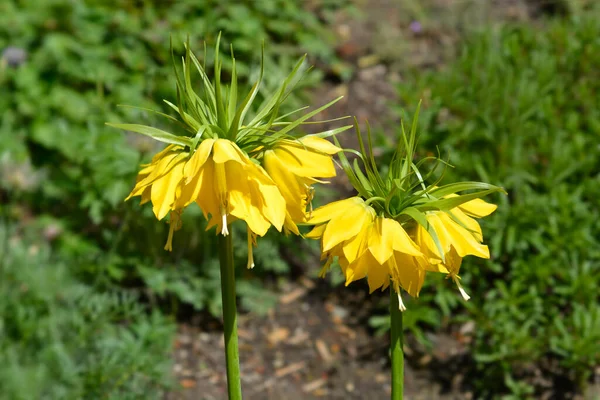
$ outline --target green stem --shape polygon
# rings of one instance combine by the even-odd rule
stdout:
[[[391,341],[390,345],[391,353],[392,377],[392,387],[391,400],[403,400],[404,372],[403,334],[402,313],[399,308],[399,304],[398,295],[390,284],[390,306],[391,328]]]
[[[229,400],[242,400],[241,389],[239,359],[237,329],[236,293],[235,286],[235,272],[233,258],[232,234],[230,229],[230,234],[226,236],[219,235],[219,251],[221,278],[221,284],[223,311],[225,347],[227,376],[228,392]]]

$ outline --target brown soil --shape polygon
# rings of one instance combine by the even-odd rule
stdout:
[[[366,321],[373,303],[386,296],[381,294],[368,296],[364,287],[358,285],[361,290],[334,290],[325,282],[301,278],[299,282],[289,284],[282,292],[277,307],[265,317],[241,316],[239,320],[239,342],[244,398],[252,400],[307,399],[384,399],[390,396],[390,381],[387,351],[389,344],[388,336],[376,337],[368,330]],[[217,329],[206,330],[206,321],[195,321],[202,329],[186,324],[180,326],[175,349],[176,364],[175,371],[182,389],[169,395],[168,399],[223,399],[227,396],[222,332]],[[473,397],[460,390],[460,377],[450,381],[444,378],[435,379],[425,367],[431,364],[446,364],[450,359],[457,360],[466,354],[466,347],[454,338],[441,335],[436,340],[443,350],[430,355],[418,355],[407,346],[407,356],[420,364],[417,369],[407,364],[405,374],[405,393],[407,399],[463,399]]]

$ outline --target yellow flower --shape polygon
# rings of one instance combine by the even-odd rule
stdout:
[[[206,216],[211,215],[208,228],[217,225],[220,232],[227,235],[227,223],[237,219],[244,220],[253,233],[260,236],[264,236],[271,225],[281,232],[285,216],[285,201],[276,185],[261,166],[255,163],[231,141],[224,139],[208,139],[203,141],[184,169],[185,184],[182,188],[180,199],[183,205],[195,200]]]
[[[462,296],[468,301],[469,297],[460,284],[459,270],[464,256],[473,255],[483,258],[489,258],[489,251],[487,246],[481,243],[483,239],[480,225],[470,216],[479,217],[486,216],[495,210],[496,206],[479,199],[467,202],[453,209],[449,213],[437,211],[425,213],[427,221],[435,231],[444,254],[442,256],[433,239],[426,229],[418,224],[406,231],[400,223],[393,219],[378,215],[375,210],[360,197],[354,197],[334,202],[314,210],[308,223],[316,226],[305,237],[321,240],[322,260],[327,260],[319,276],[324,276],[336,257],[346,279],[346,286],[352,282],[367,277],[370,293],[379,288],[386,289],[391,283],[398,296],[401,310],[406,310],[400,295],[400,287],[414,297],[418,297],[425,279],[426,272],[439,272],[447,274],[457,285]]]
[[[314,211],[308,223],[316,225],[306,236],[310,238],[321,239],[323,258],[328,259],[320,274],[324,275],[336,256],[346,278],[346,286],[352,282],[367,277],[370,293],[379,288],[386,289],[391,283],[398,296],[401,309],[405,309],[400,296],[400,287],[413,296],[418,296],[424,280],[426,259],[399,222],[379,215],[360,196],[331,203]]]
[[[286,208],[285,201],[278,188],[261,166],[253,162],[234,142],[224,139],[205,139],[191,156],[180,146],[171,145],[153,158],[152,162],[140,171],[137,183],[128,199],[133,196],[142,196],[142,202],[152,201],[154,211],[157,218],[162,219],[171,210],[171,228],[165,249],[171,250],[172,234],[180,225],[179,216],[182,210],[194,201],[198,204],[209,221],[208,229],[216,225],[219,233],[228,235],[228,224],[237,219],[244,220],[247,224],[249,232],[249,244],[254,242],[254,235],[263,236],[272,224],[280,232],[284,223]],[[251,253],[249,259],[249,267],[253,266]]]
[[[458,274],[462,262],[462,258],[468,255],[472,255],[482,258],[489,259],[490,255],[488,247],[482,244],[483,238],[481,228],[476,220],[468,216],[482,217],[491,214],[497,207],[480,199],[476,199],[465,203],[447,212],[439,211],[427,212],[426,217],[427,221],[436,232],[443,255],[431,236],[423,226],[418,225],[414,235],[415,241],[427,260],[426,270],[430,271],[446,273],[457,285],[462,296],[468,301],[469,297],[460,284]]]
[[[246,221],[249,253],[248,267],[253,267],[252,246],[256,244],[256,237],[265,235],[271,225],[280,231],[299,233],[296,223],[306,222],[306,209],[312,200],[313,190],[311,185],[320,179],[335,176],[335,170],[331,156],[342,150],[320,137],[336,135],[352,126],[344,126],[310,136],[300,135],[294,131],[308,120],[339,101],[340,97],[300,116],[296,114],[306,106],[281,116],[282,105],[290,92],[289,82],[296,82],[306,57],[300,59],[269,100],[258,106],[255,101],[259,92],[264,73],[262,63],[258,78],[248,93],[242,96],[234,62],[230,76],[230,84],[224,87],[221,77],[222,63],[219,58],[219,36],[216,47],[212,80],[201,62],[195,56],[186,43],[183,69],[175,68],[177,92],[176,104],[164,100],[177,115],[160,114],[177,123],[178,132],[174,133],[151,126],[132,123],[108,123],[107,125],[148,136],[169,145],[148,164],[142,166],[134,188],[127,199],[140,195],[142,203],[151,202],[155,216],[160,220],[170,214],[170,230],[165,249],[171,251],[173,234],[181,225],[181,215],[184,209],[193,203],[197,203],[208,221],[208,228],[216,227],[219,234],[228,235],[229,224],[236,220]],[[193,70],[200,76],[202,92],[196,92],[192,83]]]
[[[480,182],[458,182],[437,187],[442,178],[435,179],[434,170],[444,162],[439,158],[428,158],[415,162],[417,138],[415,119],[409,132],[401,125],[401,135],[390,163],[382,175],[373,151],[370,129],[367,123],[367,142],[363,140],[356,118],[354,122],[360,151],[353,153],[357,156],[351,163],[342,151],[338,153],[340,164],[357,193],[356,197],[338,201],[315,210],[307,222],[315,227],[306,237],[321,239],[321,259],[326,261],[320,276],[325,275],[334,260],[338,261],[346,280],[346,285],[355,280],[367,278],[371,292],[378,288],[390,287],[396,292],[400,309],[405,310],[400,294],[402,288],[414,297],[418,296],[428,272],[445,273],[455,281],[463,297],[469,298],[460,285],[458,274],[463,256],[472,255],[484,258],[490,258],[488,246],[484,245],[482,231],[476,219],[492,213],[496,207],[479,199],[484,196],[496,192],[504,192],[503,188]],[[418,170],[423,164],[431,161],[435,162],[427,175]]]
[[[307,136],[297,140],[283,139],[272,148],[264,152],[263,159],[264,168],[277,185],[286,202],[286,217],[284,228],[298,235],[300,233],[296,224],[306,222],[306,210],[312,199],[314,191],[312,184],[319,181],[315,178],[330,178],[336,175],[335,167],[331,156],[342,150],[325,139],[313,136]]]

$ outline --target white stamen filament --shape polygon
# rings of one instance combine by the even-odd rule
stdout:
[[[471,298],[470,297],[463,288],[461,284],[460,283],[458,278],[453,276],[454,277],[452,277],[459,290],[460,293],[464,300],[467,301]]]
[[[222,229],[221,233],[223,236],[227,236],[229,233],[227,223],[227,216],[224,212],[222,215]]]
[[[222,218],[222,229],[221,234],[226,237],[229,233],[227,225],[228,196],[227,185],[226,173],[224,163],[215,163],[216,188],[220,204],[220,211]]]
[[[402,300],[402,298],[400,292],[397,292],[398,299],[399,305],[399,310],[402,312],[406,311],[406,308]]]
[[[463,286],[458,285],[459,292],[460,292],[464,300],[467,301],[471,298],[470,297],[462,287]]]

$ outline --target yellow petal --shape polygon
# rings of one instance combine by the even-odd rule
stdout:
[[[143,169],[139,171],[137,181],[139,181],[146,177],[147,176],[154,170],[155,166],[155,164],[151,164],[153,163],[145,165]]]
[[[224,164],[220,164],[224,170],[228,184],[225,193],[229,207],[228,212],[235,217],[246,221],[251,231],[263,237],[271,225],[262,211],[264,202],[258,189],[252,178],[248,174],[247,169],[241,164],[233,162],[229,162]]]
[[[246,163],[247,157],[239,148],[235,143],[229,140],[225,139],[215,139],[213,147],[213,161],[218,164],[224,163],[228,161],[234,161],[242,164]]]
[[[365,230],[372,221],[374,216],[370,207],[358,204],[353,207],[348,208],[344,214],[336,216],[337,217],[329,222],[323,236],[323,249],[326,251],[338,244],[353,237],[358,234],[361,230]]]
[[[384,234],[391,239],[393,250],[401,252],[415,256],[421,256],[422,254],[415,242],[413,241],[401,225],[401,224],[394,220],[386,218],[384,222]]]
[[[283,229],[284,227],[284,231],[287,235],[290,232],[296,235],[300,235],[300,232],[296,224],[291,217],[289,213],[290,212],[286,212],[286,216],[284,222]]]
[[[446,254],[446,260],[445,265],[448,274],[458,275],[462,262],[462,257],[460,257],[454,247],[450,252]]]
[[[184,177],[177,192],[174,208],[184,208],[198,199],[198,196],[204,187],[204,196],[207,196],[207,189],[212,192],[214,192],[212,187],[213,177],[211,171],[214,169],[210,167],[206,168],[201,167],[191,176],[185,177],[185,170],[188,164],[187,162],[184,167]],[[208,183],[203,182],[208,178]]]
[[[379,288],[389,285],[389,276],[390,278],[389,269],[389,263],[382,265],[375,263],[369,269],[367,276],[369,288],[370,293]]]
[[[137,182],[133,190],[126,200],[134,196],[141,195],[147,186],[152,185],[157,180],[170,173],[171,169],[186,157],[188,153],[182,153],[170,152],[163,157],[152,164],[152,171],[142,179]]]
[[[183,147],[178,145],[171,144],[166,146],[163,150],[153,156],[151,163],[152,164],[157,162],[165,156],[170,152],[179,152],[183,151]]]
[[[350,209],[355,207],[359,204],[364,205],[364,200],[358,197],[353,197],[342,200],[333,202],[326,205],[318,208],[312,212],[310,217],[308,221],[309,224],[320,224],[328,221],[336,217],[345,213]]]
[[[261,209],[262,214],[266,217],[277,230],[281,232],[286,216],[286,203],[277,186],[262,167],[254,164],[249,160],[243,167],[248,174],[250,187],[254,196],[262,200]]]
[[[393,248],[394,238],[392,228],[394,222],[399,225],[397,222],[390,219],[379,217],[376,217],[369,234],[368,239],[368,249],[380,265],[384,265],[393,254]]]
[[[184,174],[188,181],[198,174],[199,170],[204,164],[207,160],[212,150],[215,140],[213,139],[206,139],[202,141],[192,156],[186,164],[184,168]]]
[[[480,243],[477,240],[471,233],[452,220],[448,214],[444,213],[440,213],[439,217],[442,222],[444,227],[444,231],[443,235],[447,235],[453,246],[460,257],[463,257],[467,255],[474,255],[483,258],[489,258],[489,250],[487,246]],[[450,250],[449,248],[446,252],[447,254]]]
[[[151,193],[151,198],[153,206],[153,211],[156,217],[160,220],[166,216],[175,200],[175,194],[177,187],[181,181],[183,176],[183,162],[179,162],[165,175],[158,179],[152,184]]]
[[[308,177],[316,177],[323,178],[332,177],[336,175],[335,167],[333,163],[332,158],[329,154],[324,154],[318,150],[314,150],[301,143],[290,141],[285,141],[273,150],[281,160],[288,168],[291,172],[299,176]]]
[[[441,264],[442,261],[438,254],[436,247],[431,237],[425,229],[421,225],[417,225],[414,229],[415,242],[424,255],[417,257],[419,264],[427,271],[447,273],[447,269]]]
[[[423,256],[417,258],[418,264],[422,266],[426,271],[448,273],[448,271],[443,264],[437,248],[433,240],[427,231],[420,225],[416,226],[415,241],[422,252]]]
[[[317,239],[321,238],[326,228],[326,224],[322,224],[316,226],[308,233],[304,236],[307,238],[313,239]]]
[[[194,182],[190,182],[190,188],[195,182],[194,192],[198,192],[195,198],[196,202],[203,212],[205,218],[208,219],[209,214],[216,218],[220,218],[219,207],[219,200],[214,185],[214,180],[215,170],[213,161],[210,160],[204,164],[197,175],[197,180]]]
[[[444,224],[440,219],[438,211],[425,215],[428,222],[434,229],[440,243],[442,249],[442,253],[445,254],[450,251],[450,248],[452,244],[452,239],[449,233],[448,233]],[[421,246],[421,251],[429,258],[431,263],[435,263],[434,259],[442,259],[442,255],[440,252],[433,239],[424,227],[419,226],[418,234],[420,241],[426,246]]]
[[[361,257],[357,258],[354,262],[349,263],[345,269],[345,273],[346,279],[345,285],[348,286],[352,282],[366,277],[370,267],[376,264],[377,262],[371,254],[370,252],[364,252]]]
[[[347,268],[349,264],[349,262],[342,256],[338,258],[338,263],[342,272],[342,273],[345,277],[347,273]]]
[[[401,252],[395,252],[394,257],[390,260],[390,264],[392,264],[392,276],[397,279],[404,290],[414,297],[418,297],[420,291],[424,282],[425,276],[425,271],[418,263],[417,258],[408,255]]]
[[[124,201],[128,201],[131,197],[140,195],[141,197],[140,205],[150,201],[150,194],[151,186],[149,185],[143,186],[139,186],[139,183],[147,177],[153,170],[155,166],[152,164],[148,164],[144,168],[138,172],[136,179],[136,184],[131,192]]]
[[[488,203],[481,199],[474,199],[459,206],[460,209],[469,215],[476,218],[481,218],[489,215],[497,209],[497,205]]]
[[[248,193],[244,193],[238,190],[229,192],[230,214],[245,221],[251,231],[260,236],[264,236],[268,230],[271,224],[269,222],[253,202]]]
[[[368,250],[369,244],[369,239],[373,230],[373,225],[367,222],[367,225],[363,227],[356,236],[346,241],[341,244],[342,248],[342,253],[349,263],[354,262],[357,258],[361,257],[364,252]]]
[[[300,141],[303,145],[314,150],[331,155],[337,154],[339,152],[343,150],[326,139],[311,135],[308,135],[303,137]]]
[[[299,222],[305,222],[306,216],[306,199],[307,201],[306,191],[300,185],[299,181],[294,174],[291,173],[289,169],[280,159],[274,151],[270,150],[265,152],[263,160],[263,164],[266,171],[271,178],[276,184],[285,200],[287,210],[290,215],[292,221]]]
[[[434,272],[447,274],[450,272],[449,271],[444,264],[440,263],[436,264],[428,264],[423,268],[427,271],[430,272]]]
[[[141,198],[140,205],[142,205],[146,203],[151,200],[151,186],[147,186],[143,191],[141,195]]]
[[[460,222],[470,233],[474,235],[479,242],[483,241],[483,237],[481,228],[478,222],[474,219],[468,216],[462,211],[458,208],[456,208],[451,210],[452,217]]]

